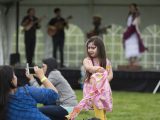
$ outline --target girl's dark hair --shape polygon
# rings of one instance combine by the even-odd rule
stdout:
[[[131,3],[130,6],[134,6],[137,11],[138,9],[138,5],[135,3]]]
[[[87,53],[91,60],[94,66],[93,59],[88,53],[88,44],[92,42],[93,42],[93,43],[97,48],[97,58],[98,56],[100,66],[104,68],[105,70],[106,68],[106,63],[107,65],[106,60],[106,55],[105,48],[102,38],[98,36],[94,36],[88,39],[86,44],[87,52]],[[87,72],[87,79],[89,79],[91,75],[92,74],[87,71],[86,74]]]
[[[57,59],[51,58],[46,58],[48,59],[43,59],[42,62],[47,65],[46,77],[47,76],[48,76],[50,72],[56,69],[57,69],[58,64],[56,60]]]
[[[87,120],[101,120],[98,118],[94,117],[89,119]]]
[[[12,67],[10,66],[5,65],[5,66],[0,67],[0,118],[2,118],[2,120],[5,120],[5,111],[8,100],[9,93],[12,88],[16,88],[15,87],[12,82],[14,72]]]
[[[89,39],[88,40],[86,45],[87,51],[88,56],[92,59],[90,60],[94,59],[88,54],[88,44],[92,42],[93,42],[93,43],[97,48],[97,56],[99,60],[100,66],[104,68],[106,68],[106,56],[105,47],[102,39],[100,39],[102,38],[98,36],[94,36]]]
[[[138,10],[138,5],[136,3],[132,3],[128,6],[133,6],[135,9],[135,13],[129,12],[128,15],[131,15],[132,13],[133,17],[134,18],[140,15],[139,8]]]

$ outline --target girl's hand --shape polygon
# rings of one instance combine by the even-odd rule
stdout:
[[[97,72],[101,73],[105,72],[105,69],[102,67],[96,67],[95,73],[96,72],[97,74]]]
[[[68,119],[66,120],[70,120],[70,114],[69,114],[64,117]]]

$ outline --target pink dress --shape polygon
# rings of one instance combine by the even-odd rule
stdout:
[[[109,71],[112,70],[110,61],[108,60],[107,59],[107,64],[106,68],[103,73],[97,72],[91,75],[89,82],[86,82],[85,80],[83,91],[83,98],[75,108],[74,106],[73,112],[69,113],[71,114],[69,115],[71,120],[75,120],[73,119],[79,114],[81,110],[88,110],[93,109],[93,105],[94,105],[99,109],[103,109],[107,111],[105,112],[111,112],[112,110],[112,94],[111,90],[110,85],[107,78]],[[94,62],[94,66],[99,66],[98,64]],[[90,58],[89,61],[90,62],[91,62]]]

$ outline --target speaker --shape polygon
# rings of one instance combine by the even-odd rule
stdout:
[[[18,53],[14,53],[10,55],[10,65],[14,65],[18,63],[20,63],[20,54]]]

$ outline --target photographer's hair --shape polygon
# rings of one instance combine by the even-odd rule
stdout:
[[[47,65],[46,77],[47,76],[48,78],[49,73],[52,71],[57,69],[58,65],[58,64],[55,58],[46,58],[48,59],[43,59],[42,62]]]
[[[88,51],[88,47],[89,43],[93,42],[93,43],[97,48],[97,57],[99,61],[100,66],[104,68],[105,70],[106,68],[106,63],[107,65],[106,60],[106,55],[105,48],[102,38],[98,36],[94,36],[90,38],[89,38],[86,43],[86,46],[88,57],[90,57],[91,60],[94,67],[94,65],[93,58],[89,55]],[[87,71],[86,74],[87,80],[89,80],[91,75],[92,74]]]
[[[11,89],[16,88],[12,82],[14,75],[13,77],[14,73],[13,68],[10,66],[5,65],[4,67],[3,65],[0,69],[0,118],[2,118],[2,120],[5,120],[5,111],[8,100],[9,93]]]

